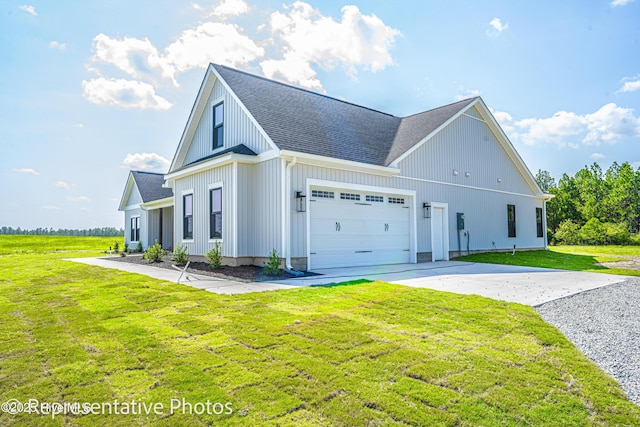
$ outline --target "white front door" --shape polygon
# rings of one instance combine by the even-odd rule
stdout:
[[[323,189],[312,189],[309,206],[310,212],[310,267],[314,269],[323,268],[407,263],[411,262],[410,239],[410,220],[409,197],[400,195],[390,195],[340,189]]]
[[[449,259],[448,246],[448,209],[446,204],[432,203],[431,228],[432,261],[447,260]]]

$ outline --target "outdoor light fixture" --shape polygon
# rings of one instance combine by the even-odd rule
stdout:
[[[431,218],[431,205],[428,203],[423,203],[423,214],[424,218]]]
[[[296,211],[299,212],[305,212],[306,210],[306,195],[302,194],[302,192],[300,191],[296,191],[295,200],[296,198]]]
[[[453,171],[453,175],[456,176],[458,175],[458,171],[454,169]]]

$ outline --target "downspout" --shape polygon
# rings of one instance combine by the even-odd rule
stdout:
[[[543,232],[544,240],[545,250],[549,250],[548,243],[547,222],[547,210],[546,203],[547,205],[547,200],[545,197],[543,200]]]
[[[294,157],[292,161],[287,165],[286,170],[285,201],[285,223],[286,227],[285,232],[285,242],[284,246],[285,250],[285,268],[288,270],[293,270],[291,263],[291,171],[297,162],[297,157]]]

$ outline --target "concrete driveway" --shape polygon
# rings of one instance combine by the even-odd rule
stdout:
[[[286,283],[299,286],[328,284],[360,279],[377,280],[419,288],[427,288],[464,294],[475,294],[495,299],[535,306],[560,298],[619,282],[629,278],[624,276],[527,267],[452,261],[440,261],[442,262],[364,267],[338,268],[313,270],[323,275],[276,282],[282,284]]]
[[[463,294],[475,294],[495,299],[535,306],[560,298],[626,280],[628,276],[623,276],[515,266],[451,261],[431,263],[409,264],[323,269],[313,270],[321,275],[277,281],[252,283],[233,281],[195,274],[190,274],[194,280],[181,280],[182,284],[220,294],[233,294],[271,290],[288,289],[295,287],[329,284],[361,279],[377,280],[414,287],[426,288]],[[181,272],[155,267],[114,261],[107,258],[76,258],[67,260],[93,265],[147,275],[158,279],[176,282]]]

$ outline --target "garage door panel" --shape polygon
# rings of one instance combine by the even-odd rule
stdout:
[[[311,199],[310,208],[310,255],[312,268],[403,263],[410,262],[411,258],[410,245],[410,211],[406,206],[386,203],[388,198],[384,197],[384,202],[364,203],[365,195],[361,193],[361,201],[339,199],[340,190],[332,190],[336,197],[332,199]]]

